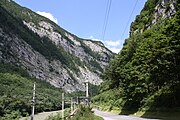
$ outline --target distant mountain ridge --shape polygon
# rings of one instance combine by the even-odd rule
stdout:
[[[115,54],[113,53],[104,46],[102,42],[82,39],[74,35],[63,29],[57,25],[53,22],[46,18],[37,14],[29,9],[22,7],[13,1],[11,0],[1,0],[0,3],[0,61],[2,63],[13,64],[22,68],[28,72],[30,76],[39,79],[46,81],[55,86],[63,89],[69,92],[80,90],[84,90],[83,82],[88,80],[91,84],[98,85],[102,82],[100,75],[104,70],[107,65],[108,65],[109,61],[113,59]]]

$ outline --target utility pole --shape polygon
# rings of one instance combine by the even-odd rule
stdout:
[[[62,94],[62,120],[64,120],[64,91]]]
[[[89,105],[89,91],[88,80],[84,82],[85,84],[85,89],[86,95],[85,102],[86,100],[86,105]]]
[[[36,88],[35,84],[35,82],[33,88],[33,92],[32,105],[32,109],[31,120],[34,120],[34,115],[35,103],[35,86]]]
[[[73,102],[74,106],[73,104],[73,109],[76,109],[76,105],[75,98],[73,98]]]
[[[89,93],[88,89],[89,91],[88,85],[88,81],[85,82],[86,91],[86,95],[87,99],[89,97]]]
[[[76,101],[77,105],[77,109],[79,104],[79,99],[77,95],[77,103]]]
[[[73,98],[71,96],[71,114],[73,111]]]

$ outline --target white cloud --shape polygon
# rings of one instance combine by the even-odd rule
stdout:
[[[92,36],[91,36],[87,39],[91,39],[95,41],[102,41],[107,48],[113,52],[115,53],[119,53],[122,48],[124,41],[122,40],[115,40],[117,41],[109,40],[103,41],[101,39],[97,39]]]
[[[51,13],[47,12],[42,12],[38,11],[35,13],[39,13],[38,14],[50,19],[51,20],[57,24],[58,24],[58,22],[57,18],[54,17]]]
[[[121,43],[121,41],[119,40],[115,41],[109,40],[108,41],[104,41],[106,45],[115,47],[120,45]]]
[[[124,41],[122,40],[117,40],[115,41],[109,40],[105,41],[104,42],[105,46],[113,52],[115,53],[119,53],[123,46]]]
[[[121,48],[107,48],[109,49],[113,52],[118,54],[120,52]]]

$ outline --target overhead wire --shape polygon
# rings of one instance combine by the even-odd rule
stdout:
[[[132,16],[134,12],[134,11],[136,8],[138,1],[139,0],[136,0],[135,4],[129,18],[124,30],[122,34],[121,39],[123,39],[124,35],[129,24]]]
[[[102,35],[102,39],[104,42],[107,27],[108,22],[109,18],[109,14],[111,9],[112,0],[108,0],[106,8],[106,11],[104,21]],[[139,0],[136,0],[135,4],[129,17],[128,21],[122,34],[121,39],[123,38],[127,28],[131,20],[133,14],[136,8],[138,1]]]
[[[102,33],[102,40],[104,41],[106,31],[109,17],[110,10],[111,8],[112,0],[108,0],[106,8],[106,11],[104,21]]]

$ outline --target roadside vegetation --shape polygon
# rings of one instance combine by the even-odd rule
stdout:
[[[180,113],[180,60],[180,19],[179,0],[177,3],[177,12],[175,16],[171,19],[166,19],[162,21],[158,22],[149,29],[143,29],[143,32],[141,32],[142,28],[147,25],[144,20],[151,23],[151,17],[145,19],[146,13],[153,14],[154,7],[159,0],[148,0],[145,7],[141,13],[132,24],[131,28],[133,33],[133,30],[138,30],[126,40],[122,49],[115,60],[112,61],[109,66],[106,70],[103,77],[104,81],[101,85],[100,90],[100,94],[94,97],[92,100],[96,105],[101,105],[104,109],[104,107],[109,110],[117,109],[120,114],[134,114],[139,112],[144,113],[140,115],[145,117],[153,113],[156,117],[155,113],[163,113],[156,115],[162,117],[162,118],[166,117],[166,112],[177,117],[177,113]]]
[[[95,116],[91,110],[92,109],[86,106],[80,106],[77,110],[76,114],[72,116],[70,116],[70,111],[68,115],[68,112],[65,112],[66,119],[67,117],[68,119],[69,120],[103,120],[101,117],[97,116]],[[62,118],[61,113],[56,116],[51,116],[46,120],[61,120]]]
[[[81,106],[79,110],[75,116],[70,119],[73,120],[103,120],[101,117],[97,116],[95,116],[91,110],[91,108],[85,106]]]
[[[51,115],[45,120],[62,120],[62,112],[59,112],[58,114],[54,116],[55,115]],[[70,108],[66,108],[65,110],[64,108],[64,114],[65,118],[70,115]]]

